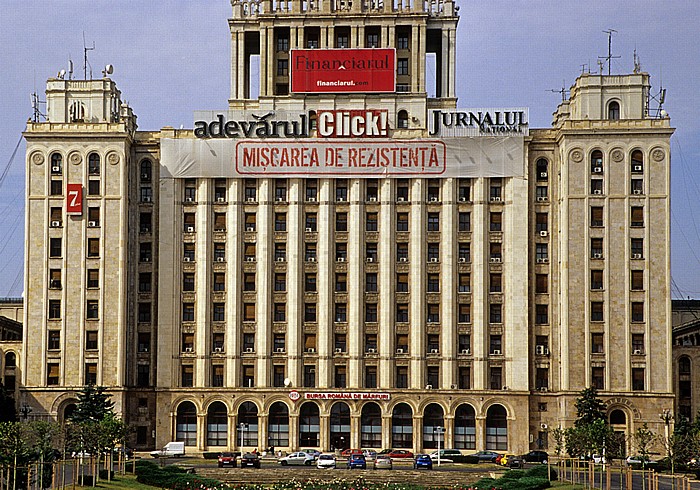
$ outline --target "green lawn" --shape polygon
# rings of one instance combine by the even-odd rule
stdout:
[[[110,482],[104,480],[100,480],[96,488],[115,490],[129,489],[138,490],[151,490],[157,487],[153,487],[136,482],[136,476],[131,474],[127,474],[125,475],[115,475],[115,478]],[[88,489],[93,487],[84,487]],[[69,489],[73,487],[65,487]]]

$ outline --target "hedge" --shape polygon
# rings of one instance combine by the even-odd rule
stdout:
[[[137,481],[140,483],[161,488],[168,488],[177,490],[181,489],[202,488],[212,488],[222,484],[221,482],[211,479],[199,477],[195,475],[189,474],[183,469],[173,465],[161,468],[152,462],[146,461],[138,461],[136,467]]]
[[[551,487],[550,479],[557,480],[557,471],[551,468],[547,479],[547,465],[541,465],[532,468],[527,471],[517,470],[511,470],[507,472],[499,479],[488,478],[484,478],[476,482],[472,487],[474,490],[542,490]]]

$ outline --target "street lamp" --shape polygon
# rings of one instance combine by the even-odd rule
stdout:
[[[433,432],[437,439],[437,465],[440,466],[441,464],[441,457],[440,453],[441,447],[441,434],[445,433],[445,428],[441,426],[437,426],[433,428]]]
[[[665,428],[665,443],[667,451],[667,456],[671,463],[671,473],[674,474],[674,463],[673,459],[670,454],[671,450],[671,443],[669,438],[670,434],[670,425],[673,421],[674,417],[672,411],[669,409],[665,409],[659,414],[659,418],[664,422]]]
[[[243,453],[242,449],[243,451],[244,432],[248,427],[248,423],[241,422],[239,425],[240,440],[240,444],[241,456]]]

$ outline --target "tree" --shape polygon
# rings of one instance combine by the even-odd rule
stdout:
[[[114,402],[110,401],[111,395],[104,392],[104,388],[91,385],[87,385],[78,395],[78,401],[76,408],[71,417],[71,422],[80,423],[88,421],[93,421],[97,422],[102,421],[108,413],[113,415]]]
[[[581,391],[580,394],[575,403],[578,418],[575,422],[575,426],[585,426],[597,420],[601,420],[605,421],[605,404],[598,396],[597,390],[592,386]]]
[[[557,427],[552,430],[552,436],[554,440],[555,444],[555,452],[558,458],[560,458],[565,447],[564,443],[565,431],[561,427]]]

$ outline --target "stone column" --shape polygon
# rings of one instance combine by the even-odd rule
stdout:
[[[443,435],[442,445],[441,448],[454,448],[454,433],[455,419],[454,415],[450,414],[444,416],[444,421],[445,431]]]
[[[330,450],[330,439],[329,435],[330,431],[330,414],[321,412],[320,417],[320,424],[319,445],[320,449],[325,452]]]
[[[206,412],[197,412],[197,438],[196,436],[197,444],[197,450],[202,451],[206,448]]]
[[[392,436],[391,438],[392,430],[392,413],[382,414],[382,448],[388,448],[392,447]]]
[[[289,449],[293,452],[299,450],[299,415],[290,413],[289,418]]]
[[[360,433],[361,429],[361,425],[360,414],[351,413],[350,428],[350,448],[361,448],[361,435]]]
[[[267,449],[270,445],[269,437],[268,432],[268,413],[259,413],[258,418],[258,442],[261,448]]]
[[[234,450],[237,446],[240,440],[236,438],[237,432],[237,426],[238,422],[237,413],[228,413],[228,438],[227,449]]]
[[[413,414],[413,452],[416,453],[422,451],[423,445],[423,414]]]
[[[486,415],[476,415],[475,425],[476,425],[475,429],[476,449],[478,450],[482,450],[486,448]]]

